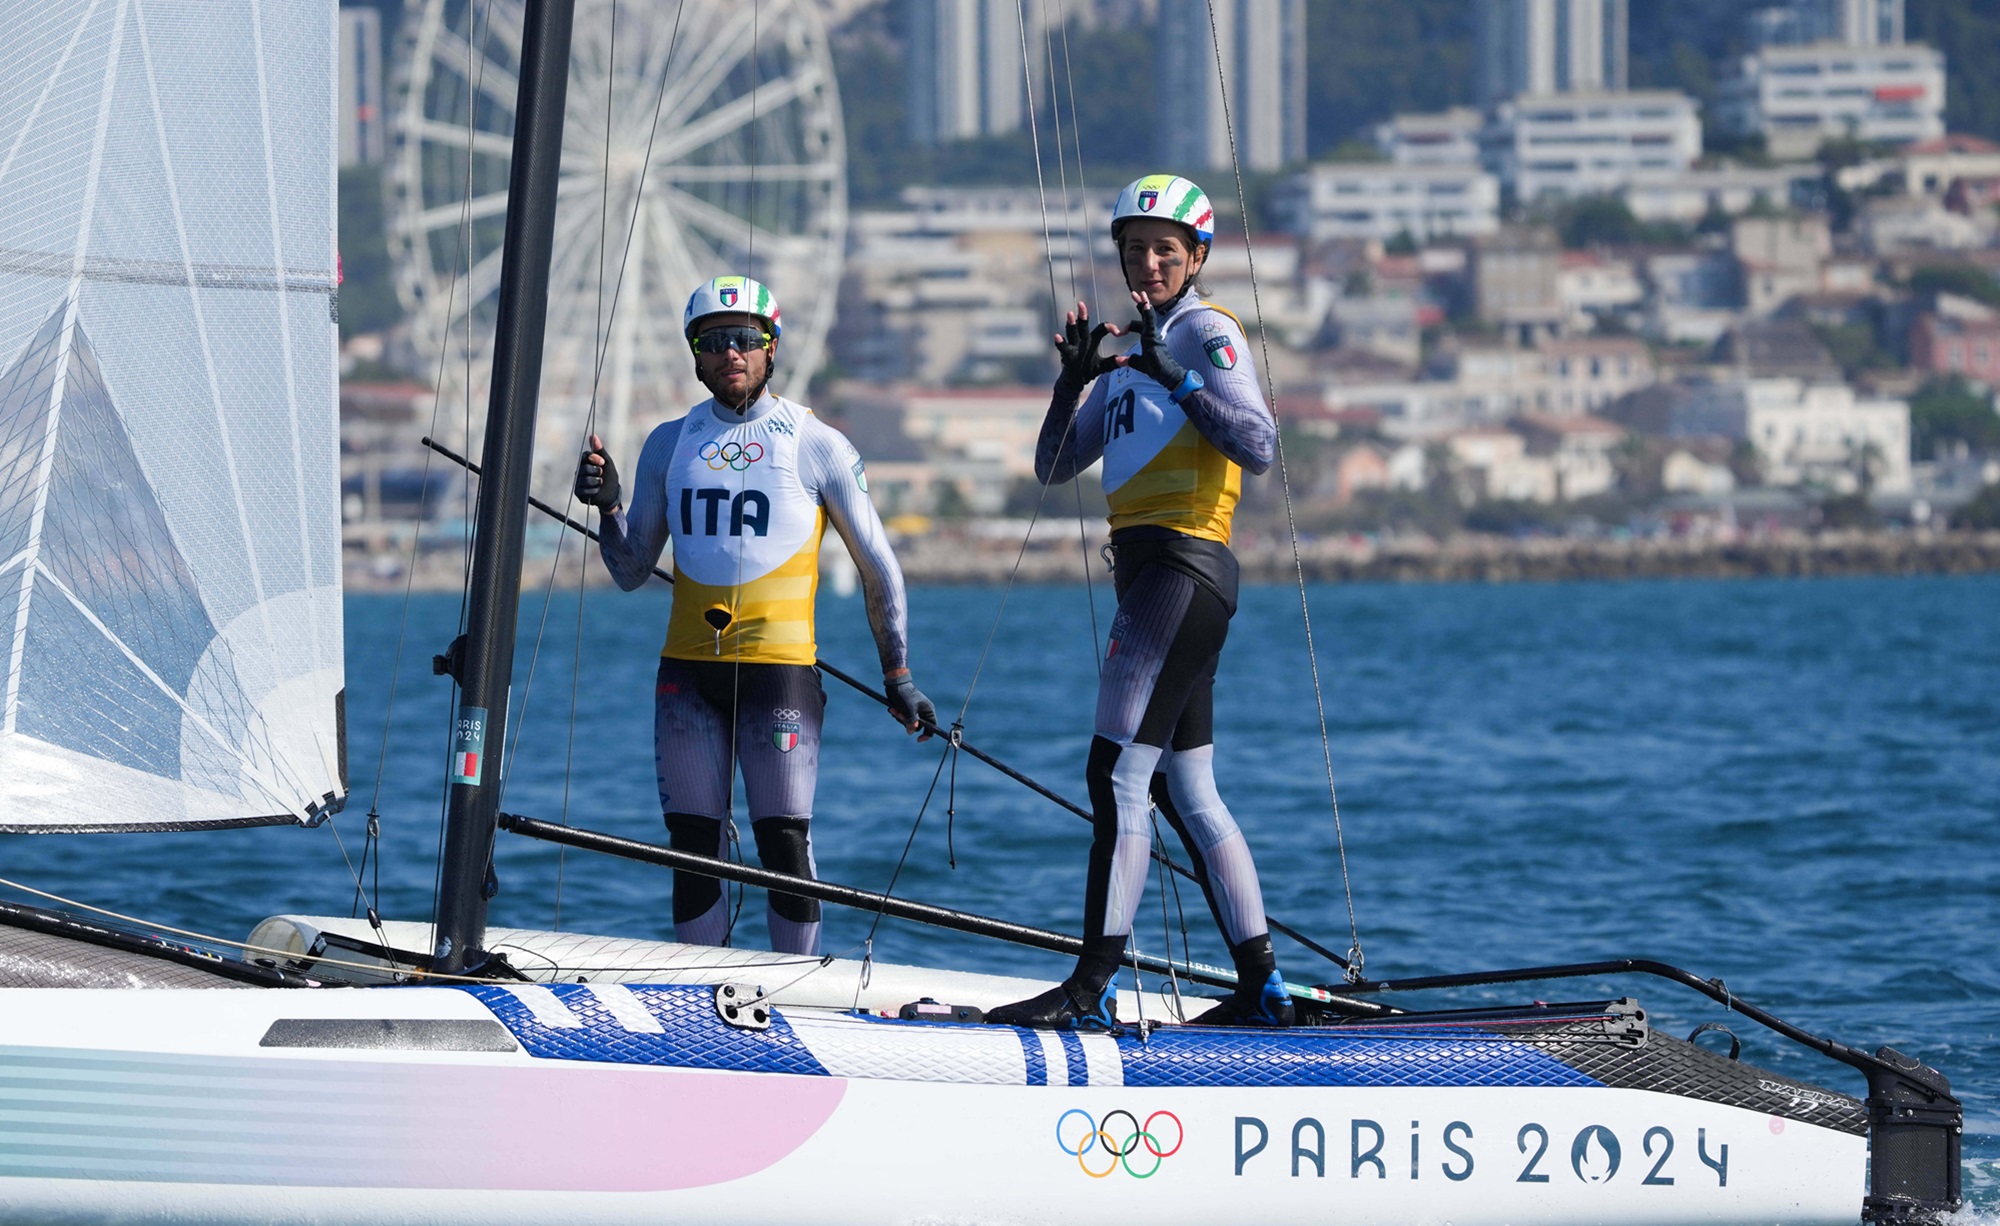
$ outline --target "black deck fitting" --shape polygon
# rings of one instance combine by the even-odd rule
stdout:
[[[1874,1053],[1881,1064],[1866,1070],[1870,1093],[1865,1103],[1871,1134],[1871,1189],[1863,1204],[1863,1221],[1890,1226],[1913,1226],[1936,1223],[1958,1210],[1962,1202],[1961,1175],[1962,1107],[1943,1074],[1885,1045]]]

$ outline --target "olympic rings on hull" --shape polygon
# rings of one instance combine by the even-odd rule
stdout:
[[[713,472],[727,469],[740,472],[764,458],[765,449],[761,443],[754,441],[744,444],[709,441],[698,450],[698,455]]]
[[[1058,1118],[1056,1129],[1058,1145],[1064,1153],[1075,1157],[1082,1172],[1096,1180],[1108,1177],[1122,1167],[1132,1178],[1147,1179],[1157,1173],[1165,1159],[1177,1153],[1185,1140],[1183,1123],[1169,1110],[1154,1111],[1142,1124],[1131,1112],[1119,1108],[1108,1113],[1101,1122],[1084,1109],[1070,1108]],[[1172,1121],[1172,1147],[1163,1146],[1164,1125],[1160,1121]],[[1143,1169],[1135,1169],[1133,1161],[1136,1154]],[[1080,1121],[1081,1127],[1069,1123],[1074,1116]],[[1091,1158],[1093,1151],[1099,1152],[1099,1158]],[[1152,1159],[1150,1165],[1144,1165],[1147,1157]]]

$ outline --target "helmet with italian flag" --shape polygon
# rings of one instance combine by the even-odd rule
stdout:
[[[719,314],[745,313],[763,320],[774,338],[781,336],[780,310],[774,294],[762,283],[748,276],[731,276],[716,277],[699,287],[689,299],[684,315],[684,335],[691,343],[697,331],[697,326],[704,318]]]
[[[1111,223],[1112,237],[1116,242],[1125,222],[1140,218],[1156,218],[1177,223],[1192,230],[1197,246],[1207,246],[1213,239],[1214,212],[1211,201],[1204,191],[1190,180],[1170,174],[1157,174],[1140,178],[1125,187],[1115,202]]]

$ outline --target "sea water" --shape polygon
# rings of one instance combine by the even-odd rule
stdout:
[[[1372,978],[1644,956],[1684,966],[1808,1029],[1868,1049],[1887,1042],[1946,1071],[1967,1103],[1967,1191],[1982,1222],[2000,1212],[2000,579],[1958,578],[1478,586],[1346,586],[1309,589],[1317,684],[1297,588],[1246,588],[1216,683],[1217,776],[1259,862],[1269,910],[1339,952],[1358,940]],[[16,837],[5,840],[6,876],[153,920],[239,938],[266,913],[349,913],[359,883],[388,918],[427,918],[433,897],[451,688],[429,666],[458,628],[456,596],[351,596],[347,608],[351,803],[326,827],[146,837]],[[814,843],[823,877],[1068,932],[1079,928],[1088,825],[972,759],[905,736],[876,705],[830,678]],[[651,689],[669,593],[594,590],[523,601],[505,810],[663,843],[652,768]],[[1113,612],[1108,584],[1093,587],[917,588],[910,595],[914,674],[969,742],[1080,800],[1100,645]],[[672,934],[664,870],[500,835],[493,923],[665,938]],[[1056,977],[1059,957],[829,907],[824,947],[839,954]],[[1619,978],[1472,991],[1438,1003],[1638,996],[1668,1032],[1728,1018],[1721,1008],[1661,980]],[[1197,890],[1154,879],[1141,910],[1139,945],[1209,960],[1226,958]],[[874,685],[880,673],[861,600],[826,596],[820,604],[821,657]],[[1737,1017],[1744,1059],[1857,1094],[1860,1077]],[[1280,937],[1282,967],[1294,982],[1337,981],[1339,969]],[[762,897],[748,891],[735,930],[739,944],[764,942]],[[381,844],[361,873],[368,812],[380,814]]]

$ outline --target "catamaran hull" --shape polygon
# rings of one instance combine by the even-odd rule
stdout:
[[[1503,1084],[1563,1075],[1510,1040],[1301,1037],[1160,1030],[1147,1041],[827,1016],[774,1017],[763,1032],[723,1026],[703,989],[374,989],[334,992],[0,991],[0,1218],[37,1221],[870,1223],[1099,1221],[1118,1213],[1163,1223],[1268,1220],[1367,1222],[1855,1222],[1863,1196],[1864,1138],[1797,1116],[1845,1111],[1837,1094],[1763,1111],[1671,1093],[1594,1084]]]
[[[820,1086],[790,1102],[789,1087],[730,1086],[757,1077],[625,1070],[610,1075],[624,1092],[657,1099],[657,1111],[703,1120],[699,1129],[631,1115],[587,1120],[562,1091],[512,1106],[452,1138],[417,1145],[392,1126],[379,1143],[271,1165],[238,1154],[234,1180],[183,1184],[133,1179],[146,1167],[143,1138],[126,1170],[0,1181],[0,1202],[10,1220],[269,1222],[656,1222],[697,1223],[1072,1222],[1129,1214],[1151,1222],[1289,1221],[1506,1223],[1701,1222],[1854,1223],[1859,1211],[1864,1150],[1860,1140],[1801,1125],[1772,1135],[1765,1121],[1739,1109],[1689,1110],[1664,1096],[1618,1091],[1189,1092],[1138,1096],[1113,1090],[1043,1091],[856,1083],[837,1086],[841,1101],[802,1142],[795,1134],[824,1107]],[[1064,1153],[1057,1121],[1122,1116],[1185,1124],[1156,1157],[1145,1144],[1126,1158]],[[344,1123],[303,1106],[290,1119],[302,1131]],[[621,1164],[576,1160],[592,1148]],[[577,1069],[561,1080],[589,1081],[592,1070]]]

